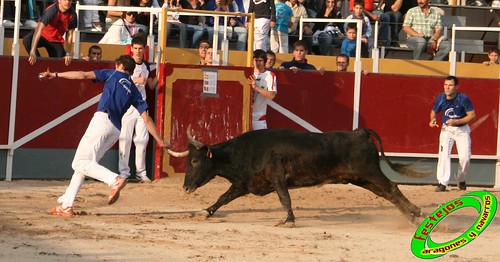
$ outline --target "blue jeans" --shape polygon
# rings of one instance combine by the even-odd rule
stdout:
[[[378,15],[379,17],[378,39],[378,40],[382,40],[384,41],[389,40],[389,28],[390,18],[389,14],[384,13],[380,11],[373,11],[373,14]]]
[[[227,34],[228,40],[233,38],[237,38],[236,50],[240,51],[244,51],[246,50],[247,40],[247,34],[248,36],[247,29],[244,27],[237,26],[235,27],[228,27],[228,31]],[[218,37],[219,41],[219,45],[220,47],[224,36],[223,31],[223,26],[220,26],[219,28]]]
[[[391,39],[392,42],[398,42],[399,40],[399,32],[401,31],[403,19],[402,21],[402,14],[399,12],[386,12],[390,19]]]
[[[203,26],[187,24],[187,29],[194,32],[193,33],[192,40],[190,48],[194,48],[198,47],[198,43],[203,36],[205,32],[208,34],[208,41],[212,44],[214,31],[213,27],[207,26]]]

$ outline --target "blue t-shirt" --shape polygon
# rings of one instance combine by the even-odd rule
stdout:
[[[96,76],[95,82],[105,82],[101,98],[99,102],[97,111],[107,112],[110,120],[117,129],[121,130],[121,119],[130,106],[133,105],[138,111],[141,114],[148,109],[148,105],[143,99],[141,94],[133,82],[128,74],[111,69],[104,69],[102,70],[95,70],[94,72]]]
[[[446,95],[443,91],[436,99],[432,110],[437,113],[443,110],[442,121],[444,124],[449,119],[460,119],[466,116],[467,112],[473,111],[474,108],[470,100],[466,94],[460,93],[457,92],[455,97],[452,99],[446,99]]]
[[[271,29],[273,30],[277,30],[282,32],[286,34],[288,34],[288,24],[290,20],[291,17],[293,17],[293,12],[291,8],[287,5],[285,3],[279,2],[275,4],[276,16],[275,27]]]
[[[341,54],[344,54],[350,57],[355,57],[356,55],[356,40],[351,40],[347,38],[346,38],[342,41],[341,50]]]

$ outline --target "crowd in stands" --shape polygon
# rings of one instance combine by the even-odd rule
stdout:
[[[430,2],[442,4],[446,1],[425,0],[349,0],[348,14],[343,14],[342,5],[347,2],[340,0],[106,0],[79,0],[80,4],[118,6],[162,7],[177,8],[189,10],[209,10],[223,12],[255,13],[253,49],[271,50],[275,53],[293,53],[294,44],[299,38],[299,18],[336,19],[358,19],[362,21],[361,33],[346,22],[327,22],[303,23],[303,41],[308,54],[325,55],[333,55],[336,46],[337,53],[354,56],[356,48],[355,36],[360,33],[362,40],[361,51],[362,57],[369,57],[374,45],[374,32],[378,32],[378,46],[399,47],[401,42],[406,42],[408,47],[413,51],[413,59],[427,59],[422,55],[427,53],[435,60],[445,60],[449,49],[449,43],[443,36],[443,27],[440,20],[441,14],[430,7]],[[219,26],[218,32],[214,32],[214,18],[210,16],[186,15],[173,15],[169,20],[167,31],[169,36],[178,37],[180,48],[196,48],[202,39],[212,43],[214,33],[218,33],[219,47],[225,35],[236,45],[234,49],[242,51],[247,49],[248,28],[249,24],[245,17],[232,17],[227,20],[227,32],[223,32],[223,27]],[[107,12],[84,10],[79,13],[80,30],[85,30],[105,33],[99,43],[124,45],[129,44],[132,37],[138,33],[148,33],[151,22],[150,18],[154,19],[153,24],[157,23],[157,17],[148,13],[111,11]],[[35,28],[38,20],[37,16],[52,4],[68,0],[52,0],[40,1],[23,1],[22,15],[25,27]],[[12,26],[13,1],[5,1],[3,26]],[[479,0],[470,5],[480,5],[485,4],[496,5],[498,0],[487,2]],[[406,41],[398,38],[402,29],[407,36]],[[378,30],[372,28],[378,20]],[[222,26],[225,20],[221,18],[219,22]]]

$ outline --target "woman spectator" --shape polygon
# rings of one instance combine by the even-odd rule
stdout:
[[[102,44],[112,44],[125,45],[130,43],[133,36],[138,33],[142,31],[142,32],[146,32],[147,30],[145,26],[140,24],[136,23],[136,19],[138,15],[137,12],[123,12],[121,19],[115,21],[104,36],[99,43]]]
[[[343,23],[325,23],[315,23],[315,24],[312,30],[308,27],[304,27],[304,35],[313,36],[307,38],[310,48],[312,47],[315,41],[312,39],[317,39],[317,42],[320,46],[320,55],[330,55],[330,49],[332,44],[339,46],[342,44],[342,40],[344,36],[342,32],[343,28]],[[342,0],[326,0],[317,14],[316,18],[329,19],[342,19],[341,11],[342,5]]]

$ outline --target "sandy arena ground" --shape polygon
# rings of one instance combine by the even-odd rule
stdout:
[[[273,226],[286,216],[275,193],[262,197],[250,195],[242,197],[223,207],[208,220],[200,219],[195,213],[215,202],[219,195],[230,186],[224,179],[216,179],[189,195],[182,191],[182,177],[162,179],[151,184],[129,183],[123,191],[119,200],[112,206],[107,205],[106,200],[109,189],[105,184],[88,180],[82,188],[75,204],[77,215],[73,218],[62,218],[47,214],[46,210],[55,205],[57,197],[63,193],[69,181],[0,181],[0,261],[274,261],[421,261],[410,252],[410,241],[417,227],[408,222],[391,203],[365,190],[352,185],[331,185],[291,190],[292,202],[296,218],[296,228],[283,228]],[[464,247],[435,261],[498,261],[500,254],[500,219],[497,218],[479,238]],[[445,193],[436,193],[433,186],[399,186],[405,195],[428,214],[441,204],[464,194],[454,188]],[[435,242],[443,242],[455,238],[471,225],[478,213],[471,208],[463,208],[446,219],[447,228],[431,234]],[[488,190],[500,199],[500,190],[469,187],[468,190]]]

